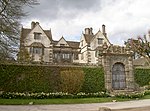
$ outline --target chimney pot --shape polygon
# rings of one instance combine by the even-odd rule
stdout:
[[[103,23],[102,28],[102,32],[104,35],[105,37],[107,34],[105,29],[105,25]]]
[[[89,28],[85,28],[85,34],[88,34],[86,35],[90,34],[90,29]]]
[[[39,22],[36,22],[36,24],[39,24]]]
[[[33,20],[31,23],[31,28],[32,30],[35,26],[35,22]]]

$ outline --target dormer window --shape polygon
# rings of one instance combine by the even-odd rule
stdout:
[[[103,44],[103,38],[98,38],[98,44]]]
[[[41,33],[34,32],[34,39],[36,40],[40,40],[41,38]]]

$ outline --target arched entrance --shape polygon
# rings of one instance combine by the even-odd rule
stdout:
[[[125,72],[125,68],[123,64],[121,63],[116,63],[113,65],[112,72],[112,88],[115,90],[121,90],[125,89],[126,85],[126,79]]]

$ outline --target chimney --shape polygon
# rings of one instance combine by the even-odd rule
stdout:
[[[35,26],[36,24],[33,20],[31,23],[31,28],[32,30]]]
[[[88,34],[86,35],[90,34],[90,29],[89,28],[85,28],[85,34]]]
[[[92,29],[93,30],[92,28],[85,28],[85,34],[89,35],[93,35]]]
[[[103,23],[102,28],[102,32],[104,36],[107,36],[107,34],[105,30],[105,25]]]
[[[36,26],[38,24],[39,26],[39,22],[36,22]]]
[[[90,35],[93,35],[93,28],[91,26],[90,31]]]

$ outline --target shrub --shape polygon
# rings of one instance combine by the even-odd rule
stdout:
[[[134,70],[135,78],[136,83],[140,85],[141,86],[149,85],[150,79],[150,69],[147,69],[137,68]]]

